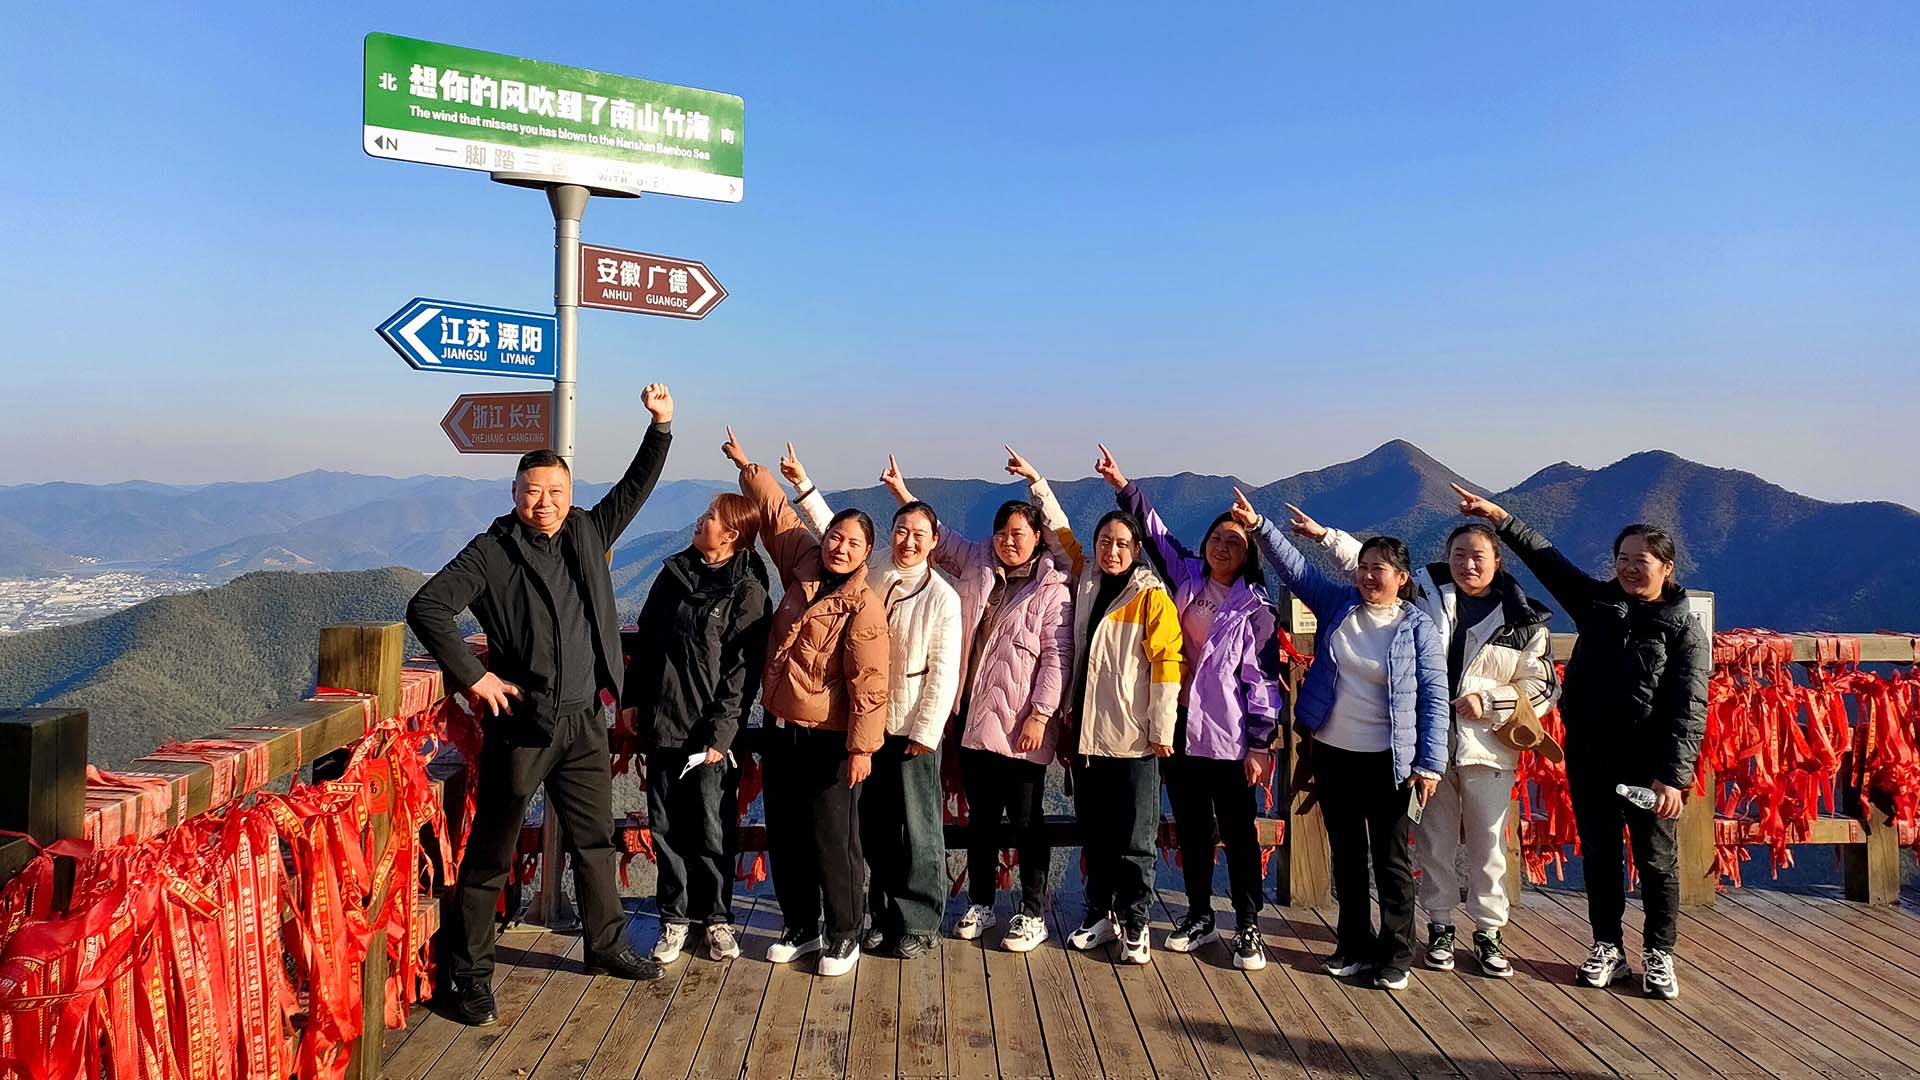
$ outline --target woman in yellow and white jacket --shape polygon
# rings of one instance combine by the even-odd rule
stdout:
[[[1172,754],[1182,674],[1182,638],[1178,612],[1166,586],[1143,551],[1147,536],[1139,519],[1121,510],[1104,515],[1095,530],[1092,561],[1085,560],[1057,502],[1047,493],[1040,505],[1049,536],[1063,544],[1076,569],[1070,733],[1063,737],[1063,750],[1070,754],[1086,873],[1086,909],[1081,925],[1069,935],[1069,945],[1082,951],[1119,938],[1123,963],[1149,963],[1148,928],[1161,801],[1158,759]]]

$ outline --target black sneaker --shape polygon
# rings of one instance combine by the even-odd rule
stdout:
[[[588,975],[605,974],[626,980],[649,981],[660,979],[664,973],[662,966],[659,962],[649,957],[642,957],[629,946],[622,945],[617,951],[609,954],[588,954],[583,968]]]
[[[850,937],[831,941],[825,946],[817,961],[816,974],[825,977],[838,977],[852,971],[858,960],[861,952],[856,939]]]
[[[1176,953],[1189,953],[1218,938],[1215,921],[1211,914],[1190,913],[1178,922],[1165,940],[1165,948]]]
[[[1429,942],[1425,957],[1426,966],[1435,970],[1450,971],[1455,969],[1456,930],[1451,925],[1429,924]]]
[[[779,940],[768,948],[767,960],[772,963],[789,963],[804,954],[821,950],[824,942],[817,927],[788,928]]]
[[[880,952],[887,941],[887,935],[879,927],[869,927],[859,941],[863,951],[870,952]]]
[[[1240,926],[1232,943],[1233,964],[1236,969],[1245,970],[1263,970],[1267,962],[1262,934],[1251,921]]]
[[[1377,970],[1373,982],[1376,987],[1392,991],[1406,990],[1410,981],[1410,972],[1403,968],[1392,966],[1383,966]]]
[[[1476,959],[1482,974],[1490,977],[1501,978],[1511,978],[1514,970],[1509,960],[1505,957],[1497,930],[1479,930],[1474,933],[1473,938]]]
[[[1366,963],[1338,951],[1323,962],[1324,969],[1331,975],[1338,977],[1345,977],[1357,974],[1369,967]]]
[[[454,980],[450,986],[446,1008],[451,1017],[468,1026],[483,1027],[497,1025],[498,1017],[495,1002],[489,983],[483,980]]]
[[[1576,974],[1577,981],[1584,985],[1595,988],[1605,988],[1615,983],[1630,978],[1631,974],[1624,952],[1618,944],[1595,942],[1590,949],[1590,953]]]
[[[931,934],[908,933],[901,936],[893,948],[893,955],[902,960],[913,960],[925,955],[932,950],[935,942]]]

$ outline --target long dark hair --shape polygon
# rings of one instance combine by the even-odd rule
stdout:
[[[1415,597],[1415,588],[1411,576],[1411,557],[1407,545],[1399,538],[1381,535],[1372,537],[1363,543],[1356,559],[1356,563],[1370,552],[1377,552],[1394,568],[1409,576],[1399,591],[1399,598],[1404,601],[1412,601]]]

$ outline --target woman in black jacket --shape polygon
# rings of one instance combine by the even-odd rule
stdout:
[[[1628,524],[1614,540],[1614,577],[1598,580],[1581,571],[1546,538],[1496,504],[1455,485],[1462,513],[1487,519],[1573,619],[1579,636],[1565,672],[1560,707],[1567,731],[1566,761],[1569,787],[1581,845],[1594,945],[1577,978],[1597,988],[1631,977],[1620,933],[1625,901],[1622,826],[1628,830],[1645,903],[1643,988],[1649,996],[1671,999],[1679,994],[1674,956],[1679,893],[1676,823],[1693,780],[1705,727],[1712,644],[1698,622],[1689,617],[1686,592],[1674,578],[1676,547],[1666,531],[1648,524]],[[1657,798],[1653,808],[1640,809],[1615,792],[1621,784],[1650,788]]]
[[[761,517],[755,503],[740,494],[720,493],[695,524],[691,547],[666,559],[638,617],[638,637],[625,676],[622,719],[636,726],[645,749],[649,823],[655,839],[658,866],[656,900],[663,929],[652,955],[659,963],[672,963],[683,950],[692,920],[704,924],[708,954],[718,960],[739,955],[730,909],[736,843],[738,767],[729,749],[758,692],[771,616],[767,569],[753,547]]]

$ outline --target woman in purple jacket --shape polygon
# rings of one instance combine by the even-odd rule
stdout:
[[[1154,559],[1162,567],[1180,615],[1186,660],[1172,756],[1161,763],[1179,839],[1189,909],[1166,939],[1168,950],[1188,953],[1217,938],[1212,903],[1215,828],[1226,848],[1231,899],[1238,927],[1232,947],[1235,968],[1257,971],[1267,963],[1256,917],[1265,900],[1256,825],[1256,787],[1269,772],[1280,707],[1275,619],[1265,588],[1257,550],[1243,526],[1225,513],[1210,525],[1196,554],[1173,537],[1139,486],[1127,480],[1103,444],[1095,468],[1116,490],[1119,507],[1143,521]]]
[[[1009,449],[1008,473],[1028,479],[1032,501],[1009,501],[998,508],[990,541],[968,541],[953,527],[942,528],[933,556],[934,564],[951,576],[960,595],[963,634],[961,695],[956,709],[963,725],[959,758],[969,806],[967,878],[970,906],[954,928],[956,938],[977,939],[996,923],[994,908],[1003,813],[1012,828],[1019,863],[1020,904],[1001,943],[1007,951],[1028,952],[1047,938],[1042,916],[1051,857],[1042,808],[1047,764],[1054,760],[1060,729],[1059,706],[1072,661],[1072,594],[1066,573],[1045,541],[1039,503],[1050,497],[1043,478]],[[882,481],[902,504],[914,501],[891,454]]]

